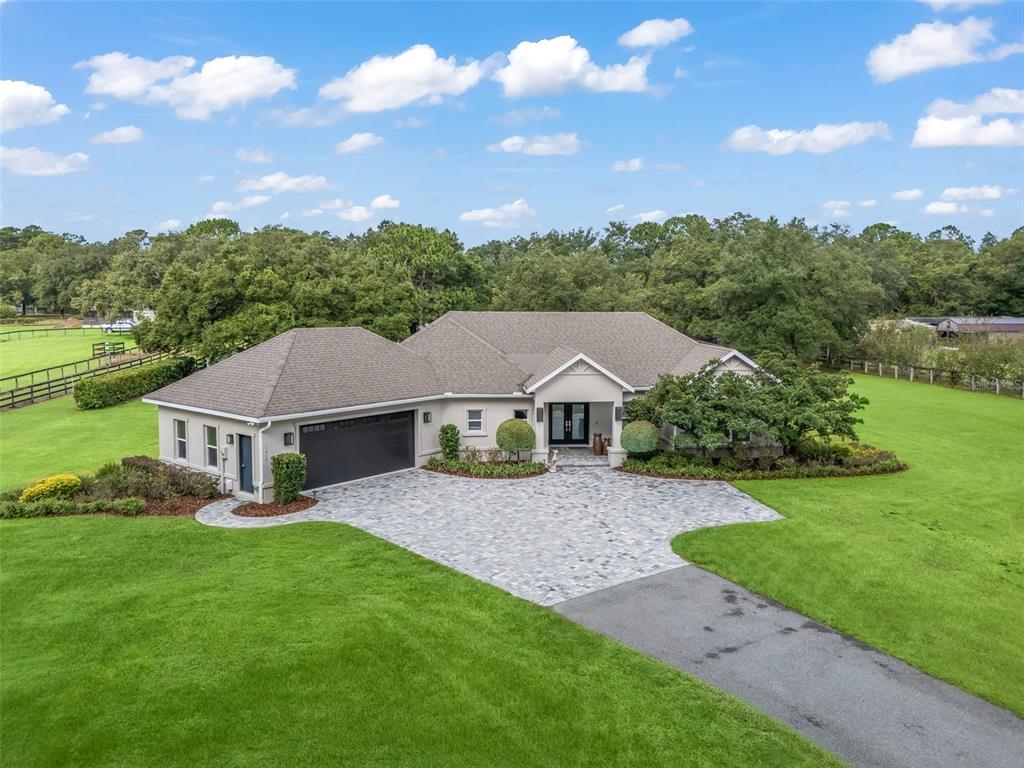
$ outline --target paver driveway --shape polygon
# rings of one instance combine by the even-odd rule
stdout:
[[[196,515],[200,522],[228,527],[258,527],[316,520],[348,523],[533,602],[550,605],[613,585],[673,568],[684,563],[670,549],[670,539],[679,532],[709,526],[780,519],[778,514],[724,482],[671,481],[628,475],[602,468],[565,467],[552,474],[521,480],[478,480],[416,470],[331,487],[318,492],[319,504],[310,510],[276,518],[243,518],[230,514],[234,501],[217,502]]]

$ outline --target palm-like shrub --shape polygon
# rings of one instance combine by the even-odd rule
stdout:
[[[621,443],[629,455],[640,456],[652,454],[658,449],[660,438],[660,432],[654,424],[648,421],[642,420],[631,422],[622,428]]]
[[[535,447],[535,433],[529,423],[521,419],[513,418],[502,422],[498,427],[496,433],[496,441],[498,446],[512,457],[513,455],[518,456],[519,452],[531,450]]]

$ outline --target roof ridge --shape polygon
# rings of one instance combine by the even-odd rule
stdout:
[[[509,365],[529,376],[529,372],[524,369],[509,358],[506,352],[497,347],[452,317],[448,320],[453,323],[462,330],[485,345],[492,350]],[[450,312],[445,315],[451,314]]]
[[[262,408],[264,413],[259,415],[262,417],[269,411],[287,363],[294,349],[298,328],[293,328],[286,331],[284,335],[288,336],[287,350],[281,359],[273,378],[273,385],[268,396],[265,401]]]

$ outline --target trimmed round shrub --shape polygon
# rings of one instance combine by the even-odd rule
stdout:
[[[76,475],[68,473],[51,476],[25,488],[20,495],[18,501],[27,503],[50,498],[71,499],[81,490],[82,484],[81,479]]]
[[[532,450],[535,446],[535,432],[529,423],[522,419],[513,418],[503,421],[496,430],[496,442],[499,448],[510,454],[517,454],[521,451]]]
[[[652,454],[658,449],[660,438],[660,432],[654,424],[648,421],[642,420],[631,422],[623,427],[621,435],[621,444],[628,454],[641,456]]]
[[[443,458],[447,461],[454,461],[459,459],[460,441],[460,435],[459,428],[453,424],[445,424],[440,427],[439,434],[439,439]]]
[[[307,467],[306,455],[299,453],[281,453],[272,457],[271,465],[274,482],[274,501],[279,504],[287,504],[297,500],[306,481]]]

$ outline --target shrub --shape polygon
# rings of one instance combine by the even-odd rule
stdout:
[[[483,453],[480,448],[469,444],[462,452],[462,460],[471,463],[480,463],[483,459]],[[445,459],[451,461],[458,461],[458,456],[454,459]]]
[[[540,462],[510,462],[485,463],[462,460],[448,460],[435,457],[429,460],[425,466],[429,469],[450,474],[482,478],[498,479],[507,478],[520,478],[538,475],[547,472],[547,465]]]
[[[127,498],[111,500],[77,501],[61,498],[47,498],[32,502],[6,501],[0,502],[0,519],[7,519],[112,513],[124,516],[137,516],[145,511],[145,500],[138,498]]]
[[[483,452],[488,463],[496,463],[508,460],[509,457],[506,451],[499,447],[490,447]]]
[[[66,473],[52,476],[44,479],[24,489],[17,500],[26,503],[51,498],[61,498],[70,499],[78,493],[82,485],[81,479],[74,474]]]
[[[167,464],[147,456],[134,456],[122,458],[123,472],[119,480],[122,487],[119,493],[112,495],[141,495],[145,497],[162,499],[172,495],[181,495],[202,498],[213,498],[219,494],[219,489],[215,478],[205,473],[186,469]]]
[[[447,460],[457,460],[459,456],[460,442],[460,432],[458,427],[453,424],[443,424],[439,431],[439,437],[441,448],[443,458]]]
[[[14,318],[18,315],[15,309],[5,302],[0,301],[0,320],[9,320]]]
[[[532,450],[535,446],[535,431],[526,420],[513,418],[503,421],[496,430],[496,442],[499,448],[511,456],[518,456],[519,452]]]
[[[810,462],[798,463],[795,457],[783,455],[755,468],[739,468],[727,458],[716,465],[707,459],[690,457],[681,454],[660,452],[646,459],[630,457],[623,463],[622,470],[630,473],[685,479],[729,480],[794,479],[832,477],[850,477],[900,472],[907,466],[890,453],[878,451],[870,446],[857,446],[856,452],[871,453],[871,458],[860,459],[855,463],[830,463]]]
[[[118,404],[139,397],[180,379],[189,374],[195,369],[195,362],[191,357],[174,358],[80,380],[74,386],[74,400],[80,409],[98,409]]]
[[[274,501],[279,504],[288,504],[298,499],[306,480],[307,464],[306,455],[299,453],[281,453],[272,457],[271,465],[274,482]]]
[[[641,420],[631,422],[623,427],[620,439],[623,447],[630,455],[649,455],[657,450],[660,439],[660,432],[654,424],[648,421]]]

